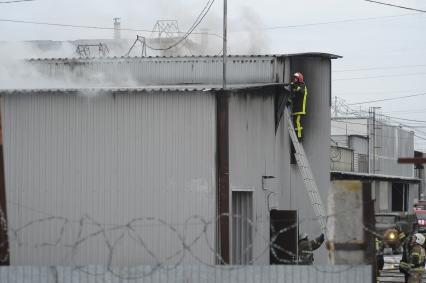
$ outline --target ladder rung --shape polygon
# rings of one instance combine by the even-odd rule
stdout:
[[[285,110],[285,115],[287,116],[288,124],[288,129],[290,137],[292,141],[295,151],[295,157],[300,171],[312,205],[315,214],[321,227],[321,229],[325,234],[326,230],[326,212],[323,205],[319,192],[308,161],[302,145],[299,142],[295,132],[291,117],[287,108]]]

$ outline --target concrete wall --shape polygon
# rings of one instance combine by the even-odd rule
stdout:
[[[329,210],[332,214],[329,220],[329,241],[333,242],[336,246],[339,244],[358,244],[363,243],[364,239],[363,238],[364,233],[363,224],[363,200],[362,195],[363,185],[361,181],[342,180],[338,181],[336,180],[331,182],[331,192],[328,204]],[[364,264],[364,251],[360,250],[342,250],[336,249],[330,253],[332,264]]]

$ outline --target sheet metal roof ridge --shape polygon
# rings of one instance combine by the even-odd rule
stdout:
[[[335,180],[339,180],[344,179],[349,180],[353,179],[370,180],[387,180],[404,181],[412,183],[420,183],[421,181],[419,178],[402,176],[389,175],[381,174],[366,173],[358,172],[336,171],[331,170],[330,173],[332,178],[330,179]]]
[[[189,85],[169,86],[165,85],[163,86],[156,86],[134,87],[102,87],[58,88],[41,88],[11,89],[0,89],[0,95],[20,94],[31,93],[64,93],[68,92],[72,93],[83,92],[100,92],[98,91],[107,92],[197,92],[206,92],[223,91],[222,87],[214,85],[210,86],[206,85]],[[255,84],[239,85],[229,86],[227,89],[231,91],[258,89],[264,87],[279,86],[283,85],[279,83],[268,83],[266,84]]]
[[[75,57],[65,58],[30,58],[26,60],[30,61],[96,61],[119,60],[133,60],[137,59],[141,60],[152,59],[212,59],[219,59],[223,57],[219,55],[192,55],[190,56],[148,56],[144,57],[132,56],[134,57],[128,56],[98,57],[82,58]],[[334,59],[342,58],[342,56],[328,53],[314,52],[307,53],[283,54],[246,55],[238,54],[240,55],[228,55],[227,58],[272,58],[295,57],[303,56],[314,57],[323,57],[327,58]]]
[[[363,120],[368,119],[371,117],[365,116],[361,116],[359,117],[331,117],[331,120]]]
[[[93,92],[173,92],[184,92],[207,91],[212,91],[217,89],[211,88],[172,88],[166,87],[155,88],[143,87],[139,88],[135,87],[93,87],[71,88],[55,88],[19,89],[6,89],[0,90],[0,95],[21,94],[32,93],[30,94],[45,93],[71,93],[86,92],[84,93]]]

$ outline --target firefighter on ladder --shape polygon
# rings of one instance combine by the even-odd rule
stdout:
[[[292,82],[290,83],[290,87],[291,95],[289,99],[289,104],[291,108],[293,119],[293,124],[299,141],[301,141],[303,137],[302,130],[303,132],[303,119],[306,114],[306,104],[308,92],[306,85],[304,81],[304,77],[302,73],[297,72],[293,74]]]

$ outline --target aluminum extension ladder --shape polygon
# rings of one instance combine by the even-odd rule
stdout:
[[[295,157],[302,177],[310,199],[313,209],[321,228],[322,232],[326,235],[326,227],[327,217],[325,208],[322,201],[314,178],[302,144],[298,140],[293,124],[289,109],[286,107],[284,111],[287,118],[288,124],[288,131],[292,141],[295,151]]]

